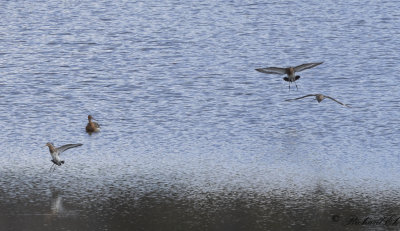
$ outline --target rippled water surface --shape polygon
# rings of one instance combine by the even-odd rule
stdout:
[[[42,1],[16,1],[0,2],[0,197],[0,230],[347,230],[397,230],[400,226],[399,192],[400,186],[400,92],[399,78],[400,6],[394,1],[202,1],[88,1],[84,0]],[[253,69],[270,66],[286,66],[325,61],[320,66],[301,72],[297,91],[289,88],[281,76],[262,74]],[[64,165],[49,173],[51,164],[46,142],[53,142],[58,146],[69,143],[84,143],[81,147],[63,152]],[[283,100],[318,93],[326,94],[352,106],[348,109],[328,99],[318,103],[312,97],[288,103]],[[103,129],[100,133],[89,135],[84,131],[89,113],[95,117]]]

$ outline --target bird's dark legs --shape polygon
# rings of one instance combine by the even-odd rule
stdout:
[[[52,169],[55,164],[53,162],[53,164],[49,170],[50,173]],[[54,167],[54,169],[55,169],[55,168]],[[53,171],[54,171],[54,170],[53,169]]]
[[[295,85],[297,90],[298,90],[298,87],[296,83],[294,82],[300,78],[300,76],[296,76],[294,80],[289,79],[288,77],[284,77],[283,80],[288,82],[289,84],[288,88],[289,86],[289,92],[290,90],[290,85],[293,81]]]
[[[293,82],[297,81],[300,77],[298,74],[296,77],[295,75],[295,80]],[[296,88],[298,90],[297,84],[295,82]]]

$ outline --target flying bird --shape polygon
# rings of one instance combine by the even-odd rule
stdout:
[[[100,127],[98,123],[92,121],[92,119],[95,119],[90,115],[88,115],[88,123],[86,127],[86,132],[91,133],[95,132],[99,132],[100,131]]]
[[[284,100],[286,101],[290,101],[297,100],[308,97],[314,96],[315,98],[318,102],[319,103],[326,98],[330,99],[344,106],[349,107],[350,107],[350,106],[339,101],[329,96],[328,96],[321,94],[310,94],[297,98]]]
[[[254,70],[264,73],[271,74],[277,74],[281,75],[284,74],[288,75],[282,79],[288,82],[289,82],[289,91],[290,89],[290,83],[294,82],[296,86],[296,89],[298,89],[297,84],[295,83],[300,77],[299,75],[295,75],[296,72],[300,72],[300,71],[312,68],[323,63],[324,62],[319,62],[317,63],[310,63],[302,64],[298,66],[294,67],[289,67],[285,68],[275,67],[259,68]]]
[[[50,171],[53,167],[53,165],[55,170],[55,165],[61,166],[61,165],[65,163],[63,159],[62,161],[59,156],[61,153],[71,148],[82,146],[84,144],[77,143],[79,144],[67,144],[60,147],[56,148],[53,143],[48,142],[48,143],[45,145],[49,147],[50,155],[52,156],[52,160],[51,160],[53,163],[52,168],[51,166]]]

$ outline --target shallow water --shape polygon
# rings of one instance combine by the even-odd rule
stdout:
[[[229,2],[209,1],[200,3],[192,1],[64,1],[12,1],[0,3],[0,131],[0,230],[290,230],[397,229],[400,225],[388,219],[400,217],[399,198],[400,92],[397,80],[400,39],[400,7],[394,2],[323,2],[317,1]],[[253,70],[260,67],[293,65],[324,60],[322,65],[300,73],[299,89],[289,91],[281,76],[267,75]],[[50,141],[58,146],[68,143],[84,143],[82,147],[69,150],[62,155],[66,163],[49,174],[50,156],[45,144]],[[352,106],[347,108],[327,99],[318,104],[312,97],[290,103],[283,100],[321,92]],[[101,132],[90,136],[84,132],[88,114],[93,115],[103,128]],[[388,223],[370,224],[367,220],[385,218]]]

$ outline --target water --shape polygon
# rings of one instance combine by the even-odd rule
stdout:
[[[374,230],[399,229],[395,219],[399,217],[399,162],[400,131],[398,70],[400,38],[400,7],[396,2],[330,1],[273,1],[269,2],[221,1],[198,2],[194,1],[20,1],[0,2],[0,88],[0,230],[7,230],[327,230]],[[270,66],[285,66],[324,61],[322,65],[300,73],[299,90],[289,92],[287,83],[279,76],[258,73],[253,69]],[[64,165],[49,173],[51,164],[46,142],[53,142],[58,146],[68,143],[84,143],[82,147],[63,152]],[[352,106],[347,108],[327,99],[318,104],[312,97],[290,103],[283,100],[321,92]],[[102,132],[90,136],[84,132],[88,114],[93,115],[102,126]],[[382,218],[385,222],[367,223]]]

